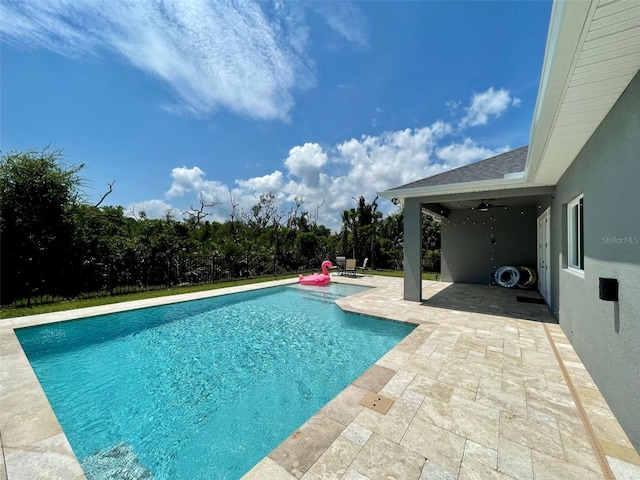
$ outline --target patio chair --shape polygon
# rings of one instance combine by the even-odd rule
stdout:
[[[345,270],[345,274],[348,275],[356,277],[356,272],[357,264],[356,259],[346,259]]]
[[[336,265],[339,271],[340,276],[345,274],[345,272],[346,256],[339,256],[337,257],[336,258]]]
[[[363,270],[366,270],[368,262],[368,258],[369,257],[365,258],[361,267],[359,267]]]

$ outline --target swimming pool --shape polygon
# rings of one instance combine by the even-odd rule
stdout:
[[[406,325],[343,312],[335,304],[334,299],[361,290],[350,285],[333,284],[329,287],[278,287],[31,328],[15,331],[75,452],[89,478],[228,479],[240,477],[312,415],[414,328]]]

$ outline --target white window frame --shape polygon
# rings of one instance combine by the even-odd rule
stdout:
[[[567,204],[567,229],[568,233],[567,264],[568,269],[580,274],[584,274],[584,200],[583,202],[584,194],[580,194]]]

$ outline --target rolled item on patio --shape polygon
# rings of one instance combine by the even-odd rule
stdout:
[[[520,272],[518,268],[513,266],[502,266],[497,269],[494,276],[496,283],[501,286],[507,288],[511,288],[515,286],[518,282],[520,278]]]
[[[520,278],[516,285],[520,288],[525,289],[530,288],[536,284],[537,279],[537,275],[535,270],[531,268],[524,266],[519,267]]]

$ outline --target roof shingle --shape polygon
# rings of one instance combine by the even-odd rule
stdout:
[[[484,160],[439,174],[428,177],[400,186],[396,187],[390,190],[401,190],[415,188],[445,185],[504,178],[504,175],[523,171],[527,159],[528,145]]]

